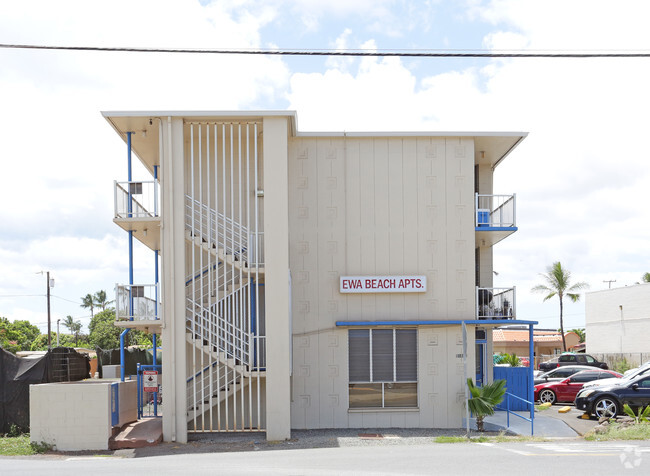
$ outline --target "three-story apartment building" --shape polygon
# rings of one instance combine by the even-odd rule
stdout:
[[[258,112],[104,112],[104,116],[134,154],[153,177],[149,182],[115,182],[115,222],[156,253],[156,282],[118,285],[116,299],[119,325],[163,335],[164,440],[187,441],[188,432],[265,431],[268,439],[288,439],[291,429],[387,427],[462,427],[467,375],[483,383],[491,374],[491,328],[516,321],[515,287],[493,288],[492,246],[517,230],[515,195],[495,193],[492,188],[495,167],[525,138],[526,133],[432,132],[306,133],[297,131],[295,112]]]

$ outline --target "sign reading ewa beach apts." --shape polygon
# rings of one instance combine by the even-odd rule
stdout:
[[[426,276],[340,276],[340,293],[415,293],[426,292],[427,288],[427,283]]]

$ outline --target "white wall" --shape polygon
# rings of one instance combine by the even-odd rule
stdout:
[[[59,451],[104,450],[109,448],[109,439],[112,435],[111,410],[111,382],[92,381],[86,382],[49,383],[30,386],[30,441],[37,443],[46,443]],[[119,426],[123,425],[137,419],[137,381],[118,382],[120,403]]]
[[[419,411],[348,411],[348,365],[347,330],[335,327],[336,320],[421,320],[474,319],[474,259],[475,247],[474,206],[474,147],[472,138],[442,137],[303,137],[291,138],[289,145],[289,200],[290,262],[292,274],[293,354],[292,428],[373,427],[457,427],[461,425],[464,380],[462,361],[455,356],[462,353],[461,327],[419,328]],[[338,278],[342,275],[427,275],[428,292],[416,294],[340,294]],[[474,335],[471,327],[468,374],[474,376]]]
[[[648,338],[650,334],[650,284],[645,283],[637,285],[586,293],[585,298],[586,326],[586,350],[590,353],[637,353],[649,351]]]

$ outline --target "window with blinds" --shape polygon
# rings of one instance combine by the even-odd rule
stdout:
[[[417,407],[417,329],[349,329],[349,394],[350,408]]]

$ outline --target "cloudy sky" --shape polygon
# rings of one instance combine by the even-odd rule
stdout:
[[[0,317],[27,319],[46,331],[45,278],[36,272],[49,270],[53,278],[52,321],[71,315],[87,326],[91,314],[80,307],[80,296],[103,289],[112,296],[115,282],[128,282],[127,237],[113,222],[113,179],[126,180],[125,146],[101,116],[101,110],[177,110],[296,109],[300,131],[423,130],[527,131],[530,135],[497,170],[496,193],[517,193],[519,231],[495,247],[496,286],[517,286],[518,317],[540,321],[540,327],[557,327],[558,301],[541,302],[542,296],[529,292],[547,266],[557,260],[573,272],[573,281],[586,281],[593,289],[631,285],[650,269],[650,213],[646,196],[650,182],[650,156],[646,150],[650,109],[650,58],[606,59],[370,58],[200,55],[49,51],[0,48]],[[551,0],[222,0],[0,1],[0,44],[216,49],[243,48],[392,50],[397,49],[573,52],[650,51],[650,1]],[[152,252],[137,249],[135,282],[151,282],[153,266]],[[565,308],[567,328],[584,326],[584,301]]]

